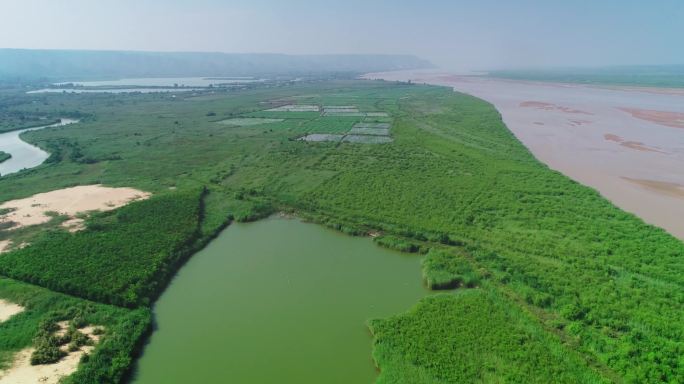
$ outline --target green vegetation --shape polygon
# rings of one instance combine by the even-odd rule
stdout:
[[[73,234],[60,230],[46,232],[30,246],[7,254],[0,259],[0,271],[3,275],[30,282],[55,290],[102,302],[126,306],[149,304],[165,285],[175,267],[187,257],[198,234],[200,207],[200,192],[192,191],[171,193],[132,204],[118,210],[98,214],[88,220],[86,230]]]
[[[522,80],[561,82],[591,84],[660,87],[684,88],[684,66],[678,65],[662,66],[620,66],[593,68],[572,68],[552,70],[545,69],[529,70],[505,70],[489,72],[490,76]]]
[[[60,118],[66,117],[79,118],[85,117],[76,110],[71,109],[61,108],[49,112],[41,111],[36,111],[35,108],[20,108],[26,106],[27,96],[18,94],[10,89],[3,89],[1,82],[0,84],[0,133],[16,130],[36,127],[50,125],[60,122]],[[18,91],[22,92],[25,90],[20,87]]]
[[[401,252],[412,253],[426,253],[427,249],[417,242],[413,242],[396,236],[388,235],[374,237],[374,241],[379,245],[383,247],[396,250]]]
[[[569,351],[555,335],[547,332],[528,314],[516,308],[494,293],[480,290],[467,290],[456,294],[443,294],[427,297],[408,313],[381,320],[373,320],[369,324],[375,338],[373,356],[382,369],[377,384],[394,383],[596,383],[609,382],[588,367],[579,354]]]
[[[42,115],[23,114],[3,113],[2,106],[1,103],[0,106],[0,133],[29,128],[37,127],[54,124],[60,122],[59,118],[53,118]],[[0,103],[3,101],[0,98]]]
[[[458,255],[442,250],[431,249],[423,260],[422,266],[423,270],[423,276],[427,286],[431,289],[448,289],[460,287],[474,288],[480,283],[480,278],[477,272],[473,270],[471,264],[465,259],[464,255]]]
[[[11,158],[12,157],[11,154],[1,151],[0,152],[0,163],[1,163]]]
[[[595,373],[589,373],[572,358],[554,360],[536,376],[534,371],[541,349],[518,348],[513,356],[510,335],[519,335],[502,320],[489,323],[488,312],[467,319],[464,332],[475,332],[479,326],[495,327],[494,336],[483,341],[483,346],[502,353],[496,371],[505,379],[530,375],[521,381],[542,380],[552,370],[566,372],[565,381],[588,382],[595,374],[614,382],[684,382],[684,317],[684,246],[679,240],[614,207],[597,193],[539,164],[505,127],[493,106],[445,88],[385,82],[329,81],[239,91],[219,90],[210,94],[90,94],[14,95],[19,102],[11,110],[45,114],[74,110],[90,117],[75,125],[30,132],[23,137],[53,153],[49,162],[37,168],[0,178],[0,201],[72,185],[100,183],[141,188],[159,197],[92,218],[85,233],[48,232],[29,247],[4,254],[0,260],[1,274],[91,299],[126,306],[149,305],[183,260],[233,219],[253,220],[283,209],[350,234],[383,233],[377,244],[403,250],[424,252],[433,247],[425,262],[425,277],[430,286],[474,286],[503,313],[526,313],[520,327],[535,336],[535,343],[555,352],[558,338]],[[308,132],[346,130],[358,121],[391,121],[394,142],[381,145],[346,143],[310,143],[295,140]],[[469,293],[426,303],[407,317],[428,328],[435,324],[453,323],[461,300],[483,301]],[[363,112],[387,112],[390,118],[337,117],[308,112],[264,112],[274,100],[317,105],[353,105]],[[469,373],[468,360],[459,359],[429,368],[429,377],[451,377],[449,371]],[[219,120],[251,117],[284,119],[264,126],[224,126]],[[431,344],[411,344],[419,333],[407,333],[401,345],[414,345],[427,356],[436,353]],[[377,358],[380,368],[410,364],[394,355]],[[401,381],[388,373],[384,382]],[[199,191],[205,187],[206,191],[200,204]],[[531,365],[521,363],[527,355]]]
[[[69,321],[73,325],[97,325],[106,329],[101,340],[89,356],[81,364],[78,372],[65,382],[76,384],[119,383],[124,376],[130,364],[132,354],[137,348],[141,338],[149,329],[151,322],[151,315],[148,309],[129,310],[91,302],[52,292],[47,290],[8,279],[2,278],[0,282],[0,298],[23,306],[25,310],[0,324],[0,369],[7,369],[11,364],[15,353],[25,348],[33,346],[37,348],[30,361],[35,364],[42,364],[57,360],[64,354],[56,346],[67,342],[86,343],[75,330],[69,330],[65,336],[59,338],[54,335],[57,321]]]

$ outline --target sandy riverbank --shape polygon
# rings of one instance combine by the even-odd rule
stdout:
[[[499,110],[506,125],[532,152],[539,160],[579,182],[594,188],[621,208],[639,216],[647,222],[661,227],[684,240],[684,195],[679,187],[684,184],[684,129],[684,93],[676,90],[630,87],[607,87],[521,81],[425,72],[390,72],[365,75],[367,78],[416,82],[448,86],[490,102]]]

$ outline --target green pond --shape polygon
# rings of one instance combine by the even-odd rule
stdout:
[[[352,237],[294,219],[272,218],[254,223],[232,225],[184,266],[154,307],[156,328],[137,365],[133,383],[300,383],[372,383],[378,375],[371,356],[372,338],[366,324],[367,319],[388,316],[406,311],[429,292],[421,285],[420,256],[403,254],[378,247],[368,238]]]

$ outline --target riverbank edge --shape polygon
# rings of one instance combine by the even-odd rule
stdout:
[[[26,126],[20,127],[4,130],[0,130],[0,134],[24,130],[28,129],[32,129],[42,127],[47,127],[52,125],[59,124],[64,119],[69,119],[69,117],[62,117],[54,119],[43,121],[39,123]],[[78,117],[73,119],[78,120]]]

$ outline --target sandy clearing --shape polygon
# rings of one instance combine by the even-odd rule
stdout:
[[[0,323],[5,321],[17,314],[23,312],[25,308],[17,304],[7,301],[3,299],[0,299]]]
[[[8,250],[11,244],[11,241],[9,240],[0,240],[0,253],[2,253]]]
[[[61,349],[68,354],[55,364],[35,365],[30,365],[30,357],[35,349],[31,347],[23,349],[16,354],[14,361],[11,367],[4,371],[0,371],[0,382],[4,384],[56,384],[64,377],[68,376],[77,370],[78,366],[83,355],[92,352],[96,346],[83,346],[78,350],[70,353],[65,345]],[[80,329],[81,332],[93,340],[96,345],[99,341],[101,336],[92,334],[97,327],[92,326],[88,326]],[[64,334],[68,326],[68,322],[59,322],[60,329],[55,334]]]
[[[90,185],[86,186],[79,186],[37,194],[27,198],[9,201],[0,205],[0,209],[7,208],[14,210],[0,217],[0,222],[12,222],[16,223],[10,230],[26,226],[47,223],[52,217],[47,213],[54,212],[74,218],[77,214],[92,211],[105,211],[112,210],[125,205],[133,201],[149,198],[152,194],[131,188],[113,188],[100,185]],[[76,223],[72,220],[70,224]]]
[[[70,218],[62,223],[61,226],[69,231],[73,233],[85,229],[85,227],[84,220],[80,218]]]
[[[619,109],[625,112],[630,113],[633,117],[665,126],[676,128],[684,128],[684,113],[665,111],[651,110],[635,108],[626,108],[622,107],[617,109]]]

